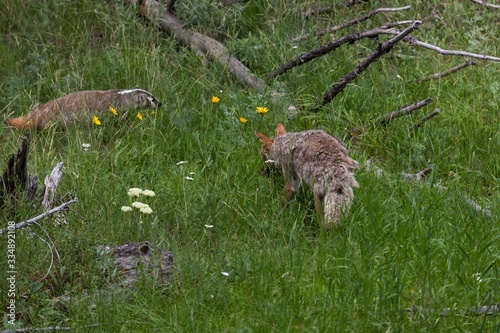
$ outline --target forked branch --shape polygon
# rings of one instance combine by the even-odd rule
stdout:
[[[411,23],[415,21],[401,21],[387,24],[380,27],[360,32],[353,33],[332,41],[328,43],[315,48],[308,52],[292,59],[284,63],[274,71],[268,74],[267,78],[272,79],[295,67],[300,66],[318,57],[325,55],[346,43],[351,44],[363,38],[372,38],[377,36],[382,32],[392,27],[399,25]]]
[[[413,31],[418,28],[421,22],[416,20],[412,25],[407,28],[394,37],[383,43],[379,45],[377,49],[373,51],[370,55],[361,62],[356,65],[353,70],[352,70],[329,89],[323,96],[323,104],[327,104],[336,96],[351,82],[362,72],[367,69],[370,64],[383,55],[391,50],[393,46],[408,35]]]

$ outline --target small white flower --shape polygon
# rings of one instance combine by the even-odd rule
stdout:
[[[209,229],[215,227],[213,225],[205,224],[205,226],[204,224],[205,228]]]
[[[185,177],[185,179],[189,181],[193,181],[195,179],[191,177]]]
[[[189,175],[195,175],[195,172],[189,172]]]
[[[149,205],[147,204],[136,201],[132,203],[131,206],[135,208],[140,209],[149,207]]]
[[[82,146],[84,150],[84,151],[88,151],[91,146],[89,143],[83,143]]]
[[[121,211],[126,212],[132,211],[132,208],[128,206],[122,206],[121,209]]]
[[[230,274],[227,272],[221,272],[222,275],[228,277]]]
[[[477,272],[478,273],[473,274],[472,277],[475,278],[478,284],[482,282],[481,273]]]
[[[178,166],[183,165],[188,163],[188,161],[180,161],[175,164]]]
[[[129,197],[130,196],[132,197],[136,196],[134,197],[139,197],[139,195],[143,192],[142,189],[138,188],[130,188],[127,193]]]
[[[297,49],[298,47],[299,46],[296,45],[292,46],[292,49]]]
[[[145,214],[150,214],[154,211],[148,206],[146,207],[144,207],[140,208],[140,212],[144,213]]]
[[[143,189],[142,194],[149,197],[153,197],[155,196],[155,192],[151,190],[144,190]]]
[[[263,163],[270,164],[268,163],[273,163],[274,165],[274,160],[269,159],[267,160]]]

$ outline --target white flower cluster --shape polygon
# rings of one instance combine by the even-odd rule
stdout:
[[[153,211],[151,207],[148,204],[137,201],[135,201],[130,205],[133,207],[127,206],[122,206],[121,209],[124,212],[129,212],[133,210],[133,208],[139,209],[138,210],[142,213],[147,214],[151,214]],[[153,197],[155,196],[155,192],[151,190],[143,190],[139,188],[130,188],[127,193],[129,197],[138,197],[142,195],[149,197]]]

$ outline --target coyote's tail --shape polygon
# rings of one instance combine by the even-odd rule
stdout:
[[[324,200],[324,223],[327,228],[332,226],[338,224],[340,220],[350,209],[353,197],[354,197],[352,185],[357,185],[357,183],[353,184],[341,184],[336,188],[329,189],[325,195]]]
[[[5,123],[11,127],[22,129],[29,129],[32,125],[26,117],[19,117],[17,118],[9,118],[5,119]]]

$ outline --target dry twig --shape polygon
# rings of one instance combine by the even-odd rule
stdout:
[[[479,54],[463,51],[453,50],[449,50],[443,49],[437,46],[420,41],[413,37],[408,36],[402,39],[411,45],[415,45],[435,51],[443,55],[448,55],[461,56],[473,58],[483,60],[488,60],[498,62],[500,62],[500,58],[492,56]],[[387,30],[379,32],[382,34],[396,35],[400,33],[398,30],[387,29]]]
[[[374,126],[384,126],[389,122],[395,118],[408,114],[418,109],[431,103],[433,101],[432,97],[424,100],[416,102],[410,105],[405,106],[395,111],[386,114],[376,119],[374,123]]]
[[[435,109],[435,110],[428,114],[423,118],[420,120],[415,124],[408,128],[412,130],[415,129],[419,127],[425,122],[440,114],[440,110],[439,109]]]
[[[378,13],[385,12],[396,12],[410,9],[412,6],[404,6],[406,7],[390,8],[378,8],[352,20],[343,22],[343,23],[337,26],[331,27],[317,31],[312,33],[306,34],[290,39],[287,43],[295,43],[309,38],[315,36],[320,36],[340,30],[359,23],[366,20],[370,18]],[[311,14],[306,13],[305,15],[306,17]]]
[[[78,198],[74,198],[56,207],[37,216],[28,220],[18,223],[14,226],[15,229],[19,229],[34,224],[40,220],[57,212],[63,211],[69,209],[69,207],[68,206],[78,201]],[[9,229],[7,228],[2,228],[4,229],[0,229],[0,235],[7,230]]]
[[[477,4],[479,4],[485,6],[489,8],[500,9],[500,5],[491,4],[483,1],[481,0],[470,0],[473,2]]]

